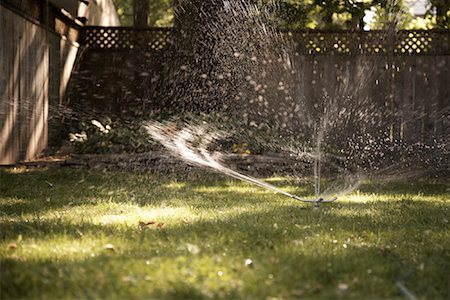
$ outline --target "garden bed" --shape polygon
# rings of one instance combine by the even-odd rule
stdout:
[[[164,172],[162,173],[182,171],[204,172],[204,168],[196,167],[187,163],[180,159],[162,151],[147,152],[149,153],[117,154],[72,154],[63,156],[45,157],[40,159],[19,163],[14,166],[31,167],[66,167],[91,169],[124,170],[129,170],[153,172]],[[299,176],[312,173],[312,163],[298,160],[292,157],[275,153],[265,155],[231,154],[221,154],[221,159],[225,165],[237,171],[241,171],[249,174],[262,176],[281,175],[295,175]]]

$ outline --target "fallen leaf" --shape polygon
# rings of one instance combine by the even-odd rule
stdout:
[[[122,281],[125,283],[136,283],[137,281],[137,279],[133,276],[129,275],[131,276],[126,276],[122,277]]]
[[[110,244],[106,244],[104,247],[105,249],[111,251],[115,251],[115,249],[114,245]]]
[[[48,186],[52,188],[54,185],[48,181],[45,181],[45,182]]]
[[[189,252],[195,255],[196,253],[197,255],[200,251],[200,248],[196,245],[194,244],[186,243],[186,247]]]
[[[157,223],[154,221],[150,221],[146,222],[142,221],[139,221],[138,225],[139,229],[143,229],[149,227],[151,225],[153,225]]]
[[[291,298],[292,296],[297,297],[302,297],[304,295],[304,291],[302,290],[292,290],[290,293]]]
[[[8,249],[13,250],[17,249],[17,244],[15,243],[11,243],[7,245]]]

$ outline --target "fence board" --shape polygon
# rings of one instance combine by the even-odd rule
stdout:
[[[22,19],[16,21],[16,26],[14,36],[17,37],[17,46],[19,58],[18,82],[19,94],[18,98],[19,100],[19,124],[20,128],[19,133],[19,157],[26,159],[28,133],[31,128],[29,128],[29,114],[30,106],[28,89],[28,73],[29,57],[26,55],[27,51],[27,40],[28,36],[26,33],[26,21]]]
[[[42,51],[43,61],[41,65],[42,97],[41,99],[42,103],[42,113],[40,122],[42,123],[42,129],[41,131],[42,135],[40,141],[39,149],[45,149],[48,144],[48,139],[49,133],[48,128],[49,124],[48,120],[50,96],[49,84],[51,71],[50,62],[50,43],[48,43],[48,33],[42,30],[41,35],[41,39],[47,42],[43,47]],[[48,68],[45,66],[49,66]]]
[[[2,78],[4,78],[1,96],[0,111],[0,162],[3,159],[10,161],[15,159],[18,148],[18,140],[10,138],[16,134],[17,136],[16,127],[17,108],[18,110],[17,100],[18,92],[15,80],[17,73],[14,62],[15,62],[15,57],[9,57],[9,55],[16,53],[14,45],[14,39],[9,33],[13,31],[15,24],[12,22],[8,22],[8,12],[4,9],[0,9],[2,23],[0,29],[2,33],[0,37],[0,46],[3,50],[2,59],[4,65]]]
[[[0,5],[0,67],[2,71],[0,82],[0,164],[10,164],[22,160],[28,160],[34,158],[47,147],[48,133],[48,124],[49,72],[54,71],[50,69],[49,51],[47,29],[40,26],[24,18]],[[49,37],[59,42],[60,37],[54,34]]]
[[[438,93],[438,105],[437,109],[442,115],[437,114],[435,123],[436,129],[436,134],[441,135],[445,134],[445,132],[450,126],[450,107],[449,109],[450,101],[450,56],[444,57],[445,56],[440,56],[436,58],[437,68],[437,78],[439,87],[449,87],[446,89],[439,88]]]

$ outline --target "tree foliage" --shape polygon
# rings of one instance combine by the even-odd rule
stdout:
[[[173,16],[174,6],[173,0],[149,0],[148,17],[148,25],[152,27],[165,27],[173,25]],[[133,0],[113,0],[122,25],[123,26],[133,26]]]
[[[248,5],[253,5],[262,11],[267,20],[279,28],[292,29],[360,29],[365,25],[363,18],[369,14],[373,17],[369,24],[371,29],[381,29],[393,24],[398,28],[410,29],[417,28],[450,28],[450,0],[429,0],[429,9],[426,15],[415,19],[408,10],[405,0],[247,0]],[[150,0],[148,10],[148,26],[164,27],[173,25],[177,15],[194,19],[199,13],[199,9],[205,10],[205,6],[209,6],[208,1],[186,0]],[[114,0],[122,26],[133,26],[133,0]],[[190,7],[191,11],[186,11],[185,7]]]
[[[450,29],[450,0],[430,0],[431,4],[431,7],[429,11],[428,10],[428,15],[435,15],[436,20],[435,20],[437,29],[438,28],[445,29]]]

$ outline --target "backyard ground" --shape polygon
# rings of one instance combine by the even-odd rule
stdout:
[[[208,173],[154,175],[135,172],[82,170],[66,168],[0,169],[0,239],[1,298],[38,298],[42,299],[75,298],[248,298],[253,299],[280,298],[390,298],[449,299],[450,241],[450,182],[442,180],[426,179],[380,183],[376,181],[366,182],[357,190],[334,203],[316,210],[311,206],[245,183]],[[268,182],[300,196],[311,195],[314,188],[302,181],[286,178],[267,178]]]

